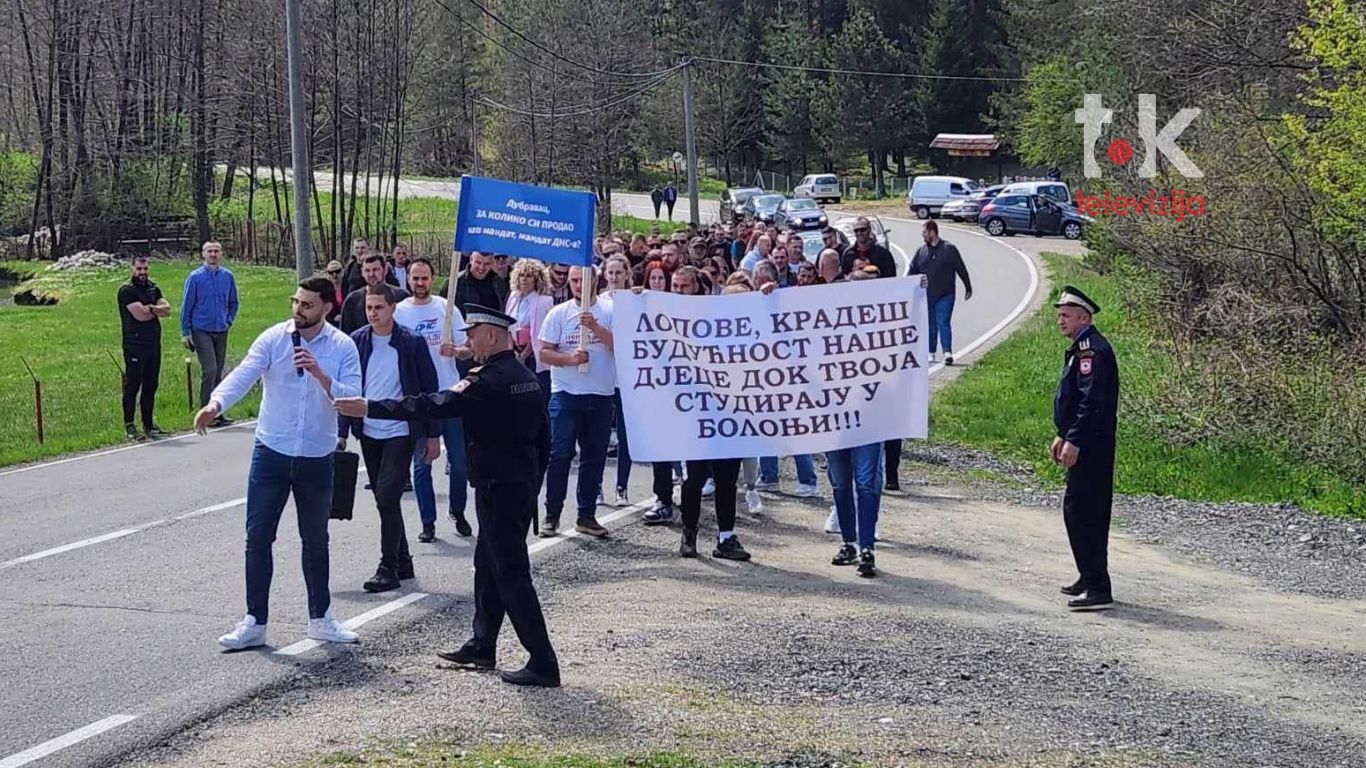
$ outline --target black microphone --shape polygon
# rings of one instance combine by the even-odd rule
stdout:
[[[292,333],[291,337],[293,346],[296,351],[302,346],[301,335],[299,331],[296,328]],[[304,369],[300,366],[296,366],[296,373],[298,377],[303,377],[304,373]]]

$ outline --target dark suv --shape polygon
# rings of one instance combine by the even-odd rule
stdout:
[[[763,190],[756,187],[727,189],[722,193],[719,210],[719,215],[722,222],[738,223],[744,219],[743,205],[756,195],[763,194]]]

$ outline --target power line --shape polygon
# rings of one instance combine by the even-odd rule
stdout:
[[[568,58],[550,49],[529,37],[498,16],[477,0],[465,0],[478,9],[493,21],[526,43],[556,59],[591,72],[613,77],[645,79],[673,73],[677,67],[659,71],[628,73],[606,70]]]
[[[999,77],[946,75],[915,73],[886,72],[813,67],[762,62],[752,62],[703,56],[693,56],[692,60],[724,64],[841,75],[900,78],[905,79],[989,82],[1027,82],[1027,77]]]
[[[597,105],[589,107],[574,107],[570,111],[536,112],[509,106],[485,97],[479,97],[475,100],[481,104],[524,116],[543,118],[557,118],[581,116],[602,111],[629,101],[657,87],[672,77],[672,71],[669,72],[649,82],[642,87],[613,100]]]

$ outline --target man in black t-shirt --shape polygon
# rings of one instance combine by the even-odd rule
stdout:
[[[149,279],[148,258],[139,256],[133,259],[130,281],[119,288],[117,299],[122,331],[122,344],[125,366],[122,402],[126,434],[131,441],[144,439],[137,431],[134,420],[134,407],[141,395],[141,418],[146,438],[160,437],[163,433],[154,423],[153,414],[161,364],[161,338],[160,318],[169,316],[171,308],[156,284]]]

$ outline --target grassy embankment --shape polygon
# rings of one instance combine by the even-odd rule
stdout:
[[[1162,412],[1150,406],[1172,371],[1171,361],[1155,342],[1143,318],[1128,312],[1115,282],[1086,269],[1073,258],[1047,254],[1046,261],[1054,285],[1075,284],[1103,306],[1097,325],[1117,349],[1122,386],[1116,478],[1117,492],[1160,495],[1214,501],[1291,502],[1313,510],[1335,514],[1361,514],[1366,507],[1366,491],[1343,478],[1294,459],[1273,445],[1229,445],[1213,439],[1189,444],[1174,444],[1161,433]],[[1045,306],[1005,341],[996,347],[936,396],[931,408],[931,434],[936,441],[954,442],[986,450],[1001,457],[1027,462],[1046,480],[1059,483],[1063,474],[1048,458],[1047,446],[1052,436],[1051,401],[1066,344],[1057,331],[1052,306]]]

